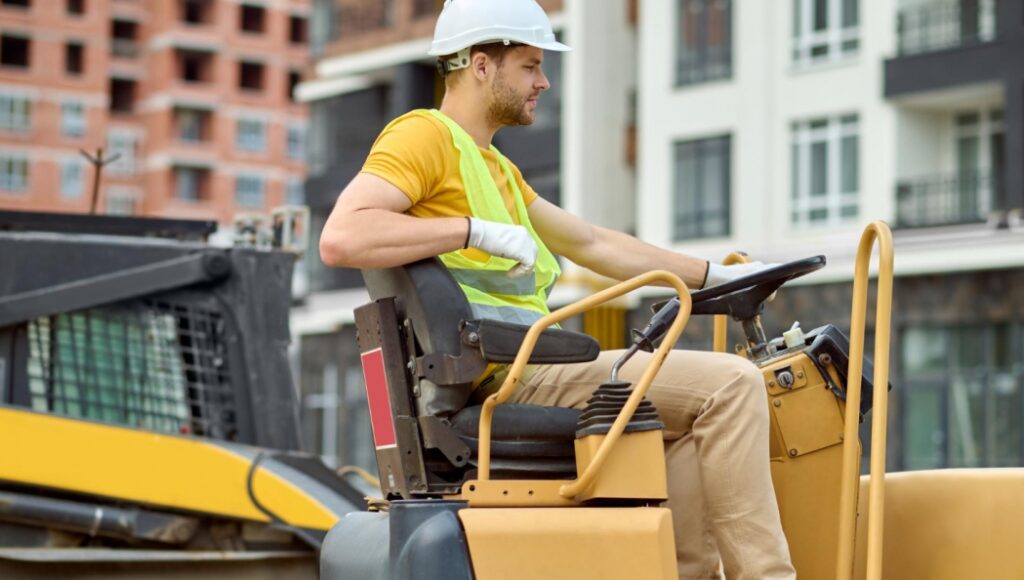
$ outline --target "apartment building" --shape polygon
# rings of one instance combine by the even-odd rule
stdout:
[[[92,210],[94,166],[80,152],[115,160],[104,166],[96,207],[97,213],[213,219],[226,224],[239,212],[260,212],[285,203],[302,203],[308,109],[291,96],[308,61],[311,0],[4,0],[0,2],[0,207],[9,209],[84,212]]]
[[[716,260],[739,248],[768,262],[825,253],[831,265],[801,286],[786,290],[765,316],[771,331],[778,332],[795,319],[808,328],[827,322],[848,325],[854,255],[863,226],[881,218],[894,228],[896,255],[892,411],[889,440],[890,468],[1021,465],[1024,458],[1024,294],[1015,290],[1024,279],[1024,93],[1024,9],[1018,0],[795,0],[769,3],[738,0],[648,0],[642,4],[639,40],[639,110],[638,231],[644,239]],[[706,326],[696,326],[695,339],[707,341]]]

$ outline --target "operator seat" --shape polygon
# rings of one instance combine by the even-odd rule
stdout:
[[[430,418],[430,430],[449,429],[470,449],[469,465],[476,466],[480,404],[468,405],[473,389],[473,382],[485,372],[489,363],[512,363],[529,327],[500,321],[477,319],[458,284],[438,258],[431,258],[398,267],[362,271],[369,295],[374,302],[393,298],[411,376],[405,386],[423,431],[424,417]],[[574,443],[580,410],[529,405],[504,404],[496,407],[492,427],[491,462],[493,476],[504,478],[562,478],[575,476]],[[531,363],[560,363],[592,361],[601,351],[596,341],[589,336],[559,329],[547,329],[542,334],[530,359]],[[425,432],[423,440],[430,438]]]

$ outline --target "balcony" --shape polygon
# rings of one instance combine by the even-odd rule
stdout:
[[[987,220],[1001,183],[997,176],[987,171],[976,171],[959,174],[930,176],[900,181],[896,187],[896,228],[931,227],[980,223]]]
[[[900,56],[905,56],[979,44],[993,40],[996,32],[996,11],[995,0],[933,0],[928,2],[900,10],[897,19],[898,51]]]

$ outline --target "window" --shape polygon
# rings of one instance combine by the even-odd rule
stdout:
[[[140,138],[135,131],[119,129],[109,131],[107,150],[111,157],[117,153],[120,157],[105,168],[105,172],[111,175],[130,176],[137,173],[137,153]]]
[[[726,236],[730,235],[730,136],[678,142],[675,147],[675,179],[673,239],[677,241]]]
[[[31,125],[31,102],[29,97],[15,94],[0,94],[0,130],[7,131],[24,132],[29,130]]]
[[[137,24],[132,20],[114,19],[111,25],[111,54],[116,57],[131,58],[138,56],[137,37]]]
[[[110,82],[110,109],[112,113],[119,114],[128,114],[134,112],[135,88],[135,81],[130,79],[112,78]]]
[[[290,102],[295,102],[296,98],[295,91],[301,79],[301,74],[297,71],[289,71],[288,75],[287,92],[288,90],[287,97]]]
[[[263,83],[263,65],[259,63],[243,61],[239,63],[239,88],[246,90],[261,90]]]
[[[84,69],[84,49],[82,44],[77,42],[70,42],[65,45],[65,72],[70,75],[77,76],[82,74]]]
[[[240,175],[236,177],[236,204],[240,207],[258,209],[264,207],[264,181],[261,177],[249,175]]]
[[[26,37],[8,34],[0,35],[0,65],[8,67],[27,68],[30,64],[30,40]]]
[[[135,188],[115,187],[111,187],[106,190],[105,196],[106,214],[128,216],[135,214],[139,196],[138,192]]]
[[[676,80],[677,86],[730,78],[732,74],[731,0],[680,0],[678,4],[679,14],[679,26]]]
[[[952,467],[992,467],[1019,466],[1024,460],[1021,431],[1024,415],[1024,397],[1022,391],[1024,368],[1018,363],[1024,348],[1024,324],[1017,322],[992,323],[948,326],[916,326],[904,330],[900,354],[904,385],[902,462],[905,469],[922,469]]]
[[[263,121],[255,119],[239,119],[237,123],[236,142],[236,146],[239,150],[255,152],[262,152],[265,148],[265,125]]]
[[[177,52],[180,79],[186,82],[193,83],[200,83],[210,81],[210,74],[213,64],[213,55],[206,52],[191,50],[179,50]]]
[[[205,198],[206,184],[208,174],[208,170],[202,168],[192,167],[175,167],[174,172],[176,197],[180,200],[192,202],[199,201]]]
[[[306,44],[308,37],[308,23],[306,18],[301,16],[292,15],[290,18],[289,39],[292,44],[302,45]]]
[[[287,182],[286,199],[286,205],[293,206],[298,206],[305,205],[304,183],[302,177],[289,177]]]
[[[836,60],[855,53],[859,50],[859,0],[792,0],[793,16],[793,62],[799,65]]]
[[[66,6],[66,10],[69,15],[79,16],[85,14],[85,0],[67,0]]]
[[[858,216],[859,168],[859,121],[856,115],[793,123],[793,134],[791,167],[792,191],[792,224],[800,226],[839,225]]]
[[[261,33],[264,31],[265,17],[265,11],[262,6],[248,5],[244,4],[240,6],[240,21],[239,25],[241,30],[248,33]]]
[[[180,18],[184,23],[195,25],[208,23],[209,17],[208,3],[207,0],[181,0],[180,7]]]
[[[80,137],[86,134],[86,110],[83,102],[64,102],[62,105],[61,127],[62,135],[66,137]]]
[[[26,191],[28,186],[28,174],[29,170],[27,157],[21,154],[4,153],[0,152],[0,191],[21,193]]]
[[[77,199],[82,196],[84,175],[84,165],[81,159],[72,157],[63,159],[60,161],[60,194],[62,198],[69,199]]]
[[[208,130],[210,113],[202,110],[181,108],[176,110],[176,116],[177,132],[179,140],[190,143],[199,143],[208,139]]]
[[[292,124],[288,126],[287,135],[287,154],[290,159],[300,160],[304,159],[305,153],[305,129],[304,125]]]

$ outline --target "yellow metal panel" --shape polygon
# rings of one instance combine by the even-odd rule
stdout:
[[[1024,580],[1024,468],[1007,469],[960,469],[891,473],[885,479],[885,499],[882,575],[886,580],[917,579],[941,580],[993,579]],[[867,478],[862,476],[857,530],[855,578],[862,579],[866,576]]]
[[[470,508],[459,511],[459,516],[466,531],[472,563],[477,580],[602,580],[677,580],[677,573],[670,510],[663,508]]]
[[[612,498],[667,499],[667,489],[663,433],[661,429],[634,433],[626,433],[621,436],[592,484],[582,491],[576,499],[581,502],[597,498],[607,499]],[[590,435],[574,442],[578,473],[583,473],[592,461],[606,435]]]
[[[838,401],[834,394],[820,383],[814,388],[805,388],[772,398],[770,410],[774,413],[787,456],[797,456],[842,443],[843,418]]]
[[[247,493],[246,482],[251,463],[250,459],[211,442],[148,432],[8,408],[0,409],[0,480],[108,497],[120,500],[266,522],[267,517],[254,506]],[[305,528],[327,530],[338,520],[335,514],[293,484],[262,468],[257,471],[253,482],[254,492],[259,501],[287,523]]]

